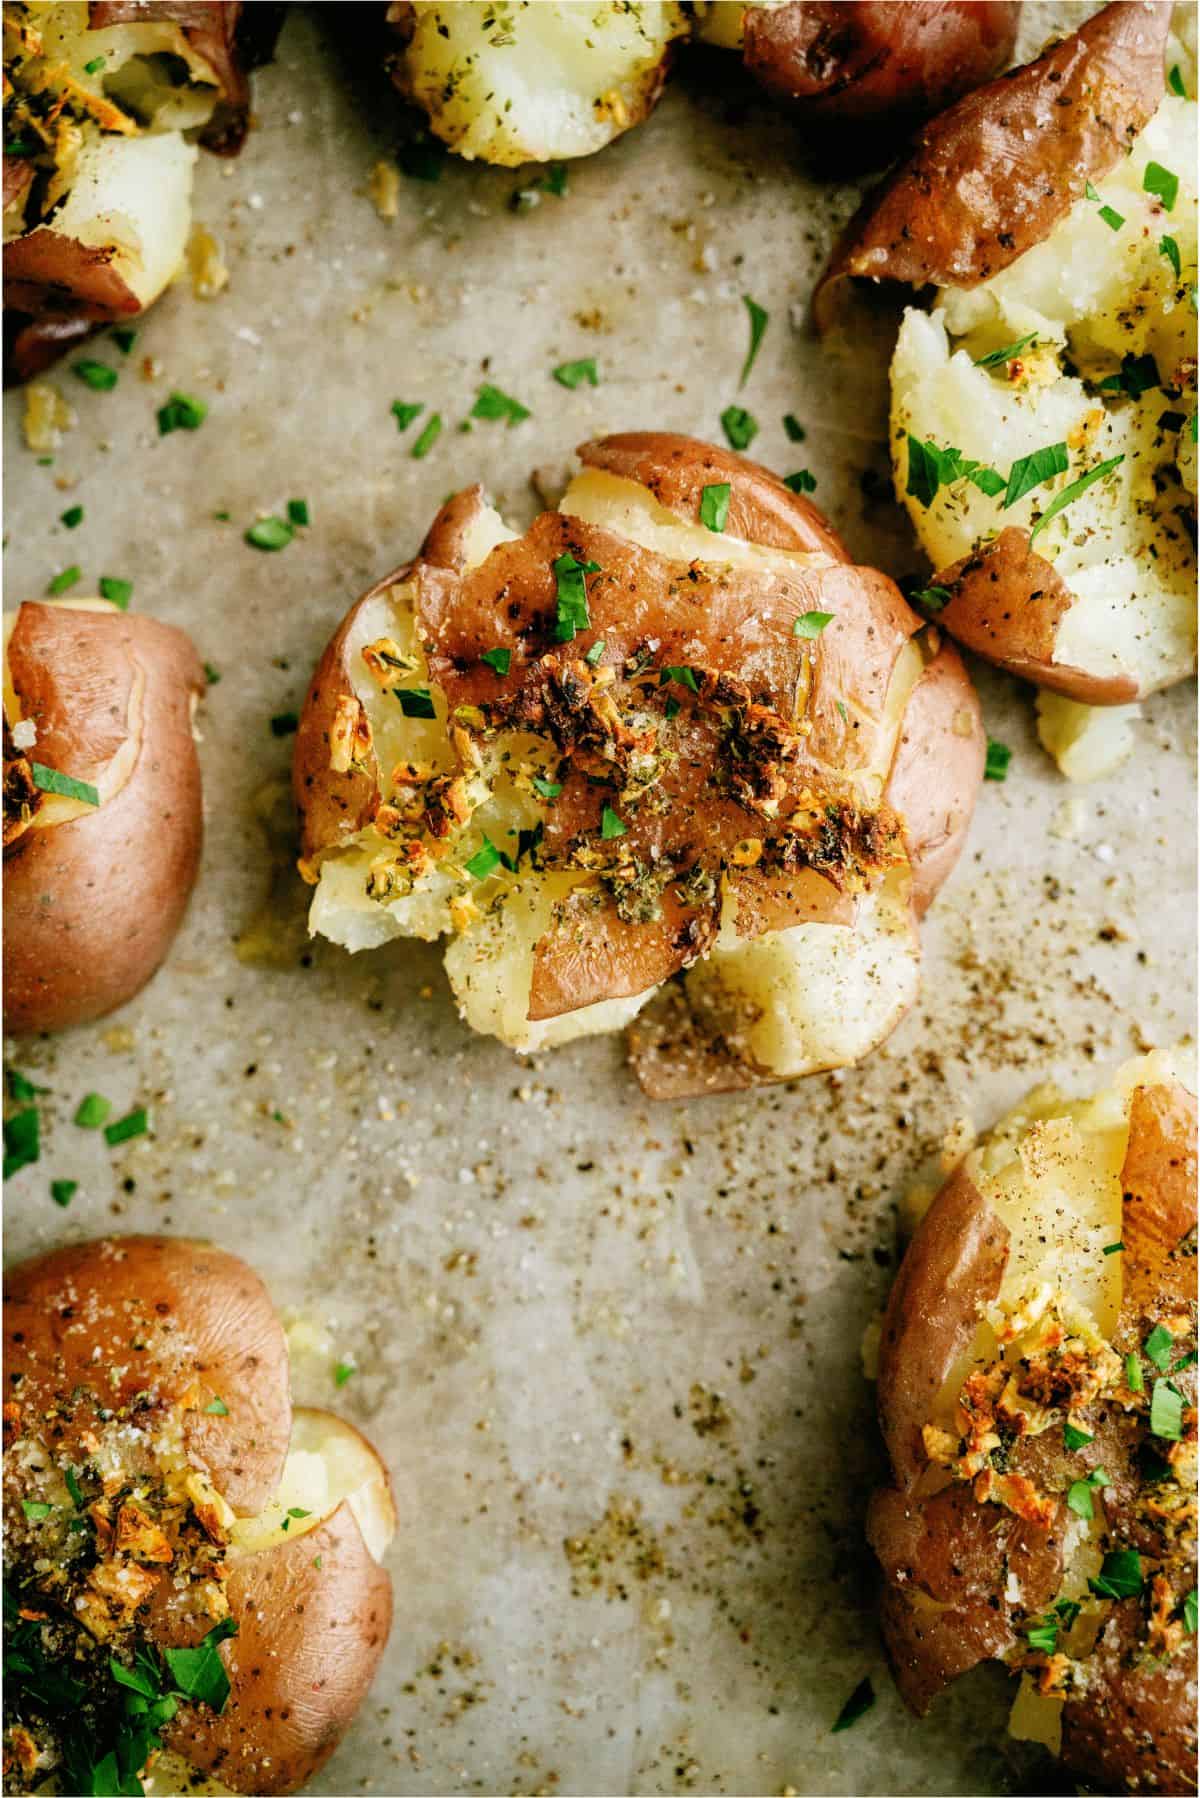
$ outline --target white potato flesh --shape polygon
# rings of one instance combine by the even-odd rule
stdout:
[[[278,1490],[260,1515],[235,1521],[230,1530],[231,1558],[259,1553],[308,1533],[330,1517],[343,1502],[350,1505],[372,1558],[380,1562],[395,1532],[397,1523],[388,1475],[375,1450],[357,1430],[334,1415],[314,1409],[298,1408],[294,1413],[288,1453]]]
[[[137,137],[103,136],[83,148],[68,196],[49,226],[40,226],[94,248],[115,247],[113,266],[144,308],[156,300],[182,267],[191,224],[191,191],[197,150],[174,131]]]
[[[1122,1221],[1121,1171],[1128,1142],[1130,1101],[1135,1088],[1179,1080],[1194,1090],[1195,1074],[1186,1055],[1157,1052],[1122,1065],[1109,1086],[1087,1100],[1067,1100],[1053,1088],[1038,1088],[997,1126],[969,1157],[966,1166],[984,1199],[1010,1231],[1009,1256],[991,1323],[982,1324],[969,1358],[991,1360],[995,1354],[994,1322],[1028,1313],[1035,1320],[1053,1303],[1083,1328],[1108,1342],[1115,1331],[1122,1295],[1122,1257],[1104,1254],[1104,1248],[1120,1240]]]
[[[1031,528],[1052,499],[1086,471],[1118,455],[1125,458],[1112,474],[1095,482],[1039,532],[1034,546],[1066,580],[1077,600],[1060,624],[1053,659],[1099,677],[1132,673],[1142,694],[1189,676],[1196,659],[1196,565],[1190,525],[1194,495],[1195,317],[1188,295],[1196,281],[1196,104],[1168,94],[1127,158],[1100,184],[1100,201],[1081,200],[1044,241],[990,280],[970,290],[943,290],[932,312],[906,311],[892,366],[892,439],[897,492],[935,569],[954,563],[1008,524]],[[1007,474],[1015,461],[1055,443],[1067,445],[1069,469],[1007,508],[965,480],[941,487],[928,507],[907,493],[907,432]],[[1118,373],[1124,357],[1152,357],[1162,381],[1183,388],[1182,397],[1169,397],[1155,384],[1135,397],[1099,390],[1099,382]],[[1178,195],[1170,212],[1143,185],[1151,162],[1179,176]],[[979,368],[977,358],[1033,335],[1018,361]],[[1160,245],[1167,238],[1180,259],[1180,277]],[[1103,204],[1124,221],[1113,231],[1100,212]]]
[[[546,764],[546,747],[535,739],[506,734],[485,746],[485,765],[473,779],[474,815],[451,840],[450,853],[418,877],[407,892],[382,901],[367,895],[371,867],[387,846],[371,828],[322,858],[308,928],[353,951],[376,947],[395,937],[450,938],[444,965],[462,1017],[473,1028],[525,1053],[624,1028],[657,989],[589,1004],[550,1019],[528,1017],[536,944],[550,925],[555,902],[592,877],[582,872],[495,869],[484,881],[474,881],[464,867],[487,840],[508,853],[542,815],[526,777]],[[752,1060],[779,1079],[852,1062],[884,1038],[913,1000],[918,984],[918,949],[907,897],[907,869],[862,899],[854,927],[806,923],[747,943],[736,936],[736,919],[726,918],[716,947],[685,976],[700,1008],[736,1017],[739,1035]],[[412,590],[401,582],[359,609],[345,648],[354,692],[366,710],[382,775],[401,761],[422,762],[438,772],[453,769],[443,693],[432,683],[415,627]],[[716,561],[714,535],[665,508],[635,482],[590,469],[572,481],[560,509],[683,563]],[[858,780],[865,804],[878,802],[908,699],[923,666],[921,650],[911,643],[898,656],[888,695],[889,730],[880,732],[879,766],[862,770]],[[410,665],[396,685],[429,687],[437,717],[410,719],[380,688],[363,663],[364,646],[389,636]],[[721,534],[720,561],[762,568],[826,566],[824,555],[767,549]],[[489,507],[475,525],[467,562],[474,567],[512,533]]]
[[[133,116],[141,127],[159,130],[186,130],[203,125],[213,113],[218,81],[209,61],[197,54],[178,23],[165,19],[132,20],[91,28],[87,0],[35,0],[26,7],[29,21],[41,38],[43,55],[47,64],[65,66],[75,87],[94,97],[102,114],[105,99]],[[178,79],[182,64],[187,80]]]
[[[657,92],[660,66],[671,42],[688,28],[681,7],[666,0],[563,0],[415,0],[412,38],[400,56],[406,93],[427,113],[432,130],[461,156],[509,166],[571,158],[594,153],[644,116]]]
[[[1039,691],[1036,703],[1038,738],[1065,777],[1076,782],[1088,782],[1108,776],[1132,754],[1138,742],[1135,726],[1142,715],[1139,704],[1108,707],[1089,706],[1048,690]]]

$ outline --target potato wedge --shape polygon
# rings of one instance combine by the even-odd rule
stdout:
[[[191,715],[206,685],[194,646],[180,630],[98,601],[23,604],[5,626],[5,830],[4,1017],[6,1031],[19,1034],[55,1031],[104,1015],[133,996],[153,976],[179,928],[198,871],[202,834],[200,774]]]
[[[983,735],[971,687],[956,653],[919,624],[886,576],[854,566],[819,512],[762,469],[713,447],[666,434],[636,433],[587,444],[563,504],[517,538],[474,488],[452,499],[437,518],[417,560],[367,593],[336,632],[315,674],[297,736],[293,781],[303,829],[303,871],[316,887],[309,928],[357,950],[399,935],[452,936],[446,967],[464,1018],[522,1050],[624,1025],[665,981],[682,974],[730,1069],[778,1079],[855,1059],[891,1029],[916,992],[916,920],[960,850],[981,775]]]
[[[1186,1790],[1195,1780],[1195,1654],[1184,1599],[1195,1590],[1195,1357],[1196,1101],[1169,1057],[1155,1054],[1122,1068],[1111,1086],[1087,1101],[1067,1101],[1052,1088],[1040,1089],[974,1148],[940,1191],[917,1229],[889,1299],[882,1335],[878,1398],[894,1485],[873,1498],[867,1532],[884,1571],[883,1630],[901,1693],[922,1714],[947,1682],[984,1659],[1000,1659],[1023,1678],[1012,1727],[1058,1750],[1074,1775],[1107,1791]]]

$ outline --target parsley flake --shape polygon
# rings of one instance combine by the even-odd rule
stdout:
[[[33,783],[40,790],[76,800],[94,808],[100,805],[99,793],[95,786],[33,761],[30,766]]]
[[[1153,1435],[1166,1440],[1176,1441],[1182,1438],[1182,1423],[1183,1401],[1182,1396],[1168,1381],[1160,1379],[1154,1385],[1151,1398],[1150,1429]]]
[[[222,1710],[230,1692],[229,1679],[218,1652],[218,1643],[237,1633],[238,1625],[232,1617],[226,1617],[212,1628],[197,1647],[188,1649],[162,1649],[162,1656],[177,1690],[182,1696],[194,1702],[205,1704],[218,1713]]]
[[[1046,446],[1013,462],[1001,508],[1008,509],[1034,489],[1067,470],[1069,466],[1069,458],[1065,441]]]
[[[73,1180],[60,1179],[51,1181],[50,1191],[53,1202],[64,1209],[69,1206],[74,1195],[78,1188],[78,1182]]]
[[[816,480],[809,470],[803,469],[784,477],[784,485],[797,494],[812,493],[816,487]]]
[[[62,571],[50,580],[47,587],[48,594],[52,596],[58,596],[74,587],[82,577],[82,569],[77,565],[72,565]]]
[[[1013,753],[1010,747],[989,737],[986,748],[984,778],[989,781],[1005,782]]]
[[[1115,470],[1125,459],[1125,454],[1121,453],[1099,464],[1060,491],[1034,524],[1029,534],[1030,545],[1052,519],[1068,507],[1093,484]]]
[[[578,631],[590,629],[586,581],[587,574],[600,572],[600,564],[591,561],[581,564],[568,550],[553,561],[552,568],[556,583],[556,617],[555,640],[560,643],[571,642]]]
[[[119,380],[118,371],[105,363],[92,359],[84,359],[72,365],[72,372],[94,391],[108,391],[114,388]]]
[[[149,1116],[145,1107],[137,1107],[116,1122],[105,1126],[104,1133],[106,1141],[111,1147],[148,1133],[149,1127]]]
[[[269,722],[272,735],[279,739],[298,731],[299,717],[295,712],[285,712],[273,716]]]
[[[782,420],[785,432],[789,440],[793,442],[801,442],[806,439],[807,431],[793,413],[785,414]]]
[[[731,485],[728,481],[704,486],[701,495],[699,513],[701,523],[710,531],[716,533],[724,532],[728,518],[731,496]]]
[[[750,340],[747,355],[743,365],[738,386],[744,386],[756,359],[769,321],[769,313],[748,295],[743,295],[743,302],[749,316],[750,330]]]
[[[835,615],[831,613],[816,611],[810,611],[798,617],[794,622],[792,628],[792,635],[799,638],[812,640],[818,638],[832,621]]]
[[[611,840],[627,834],[627,826],[616,811],[606,804],[602,809],[601,826],[601,837],[605,840]]]
[[[399,703],[403,715],[410,718],[431,719],[436,717],[436,711],[430,689],[422,687],[415,687],[406,689],[396,688],[392,690]]]
[[[433,447],[442,431],[442,419],[440,414],[436,412],[430,416],[412,447],[410,454],[412,459],[423,459]]]
[[[1167,258],[1177,280],[1181,277],[1181,255],[1177,241],[1172,235],[1165,235],[1159,240],[1158,249],[1159,253]]]
[[[295,527],[306,527],[311,523],[308,502],[302,498],[288,499],[287,506],[288,522]]]
[[[341,1362],[334,1368],[334,1379],[336,1387],[341,1388],[357,1373],[358,1369],[356,1365],[348,1362]]]
[[[1173,1339],[1170,1332],[1161,1324],[1157,1324],[1150,1333],[1143,1344],[1143,1351],[1147,1357],[1161,1372],[1165,1372],[1169,1365],[1173,1348]]]
[[[497,866],[501,864],[503,858],[498,848],[485,836],[483,844],[465,863],[466,870],[475,880],[482,880],[490,876]]]
[[[102,574],[99,581],[99,596],[122,610],[127,610],[133,591],[133,581]]]
[[[1167,84],[1170,91],[1177,96],[1186,98],[1186,88],[1180,66],[1177,64],[1172,66],[1167,79]]]
[[[1178,193],[1179,177],[1155,161],[1150,161],[1146,167],[1143,179],[1143,191],[1160,199],[1165,211],[1169,213],[1173,210]]]
[[[1118,1599],[1140,1595],[1143,1588],[1143,1579],[1140,1555],[1134,1550],[1116,1550],[1105,1555],[1100,1574],[1096,1579],[1088,1581],[1090,1589],[1096,1596]]]
[[[566,388],[573,390],[585,382],[593,387],[598,386],[598,372],[595,358],[589,357],[558,365],[552,370],[553,379]],[[528,415],[522,408],[523,415]]]
[[[60,521],[67,529],[74,529],[83,521],[85,515],[83,505],[76,505],[69,508],[60,515]]]
[[[1066,1497],[1067,1507],[1077,1515],[1086,1520],[1092,1520],[1094,1516],[1093,1492],[1111,1484],[1109,1477],[1103,1468],[1096,1468],[1083,1479],[1073,1482],[1069,1488]]]
[[[21,1499],[22,1507],[25,1517],[32,1521],[40,1521],[51,1515],[53,1507],[49,1502]]]
[[[1075,1452],[1094,1439],[1092,1435],[1066,1421],[1063,1427],[1064,1446],[1068,1451]]]
[[[7,1179],[21,1169],[37,1162],[40,1157],[40,1120],[38,1111],[33,1107],[17,1112],[3,1122],[4,1153],[3,1160],[3,1178]]]
[[[1033,1651],[1052,1655],[1056,1649],[1059,1625],[1057,1619],[1048,1615],[1027,1630],[1026,1637],[1029,1647]]]
[[[514,398],[493,385],[485,383],[480,386],[470,416],[482,420],[506,420],[510,425],[519,423],[532,416],[531,411]]]
[[[952,596],[949,590],[936,585],[917,589],[909,594],[910,601],[931,613],[938,613],[948,604]]]
[[[1036,331],[1011,343],[991,351],[980,357],[974,359],[974,367],[991,368],[1006,364],[1017,357],[1021,351],[1036,340]]]
[[[720,421],[730,446],[735,450],[745,450],[757,435],[759,428],[756,418],[743,408],[731,405],[722,412]]]
[[[534,791],[538,796],[548,800],[556,798],[562,793],[562,783],[548,780],[541,776],[535,775],[531,778],[531,785]]]
[[[689,666],[667,666],[662,669],[662,676],[664,681],[675,681],[698,694],[700,690],[695,671]]]
[[[1118,1253],[1124,1252],[1125,1245],[1122,1241],[1118,1241],[1104,1246],[1102,1251],[1105,1257]]]
[[[181,392],[172,392],[166,405],[159,409],[156,416],[160,436],[178,430],[197,431],[208,416],[208,404],[195,397]]]
[[[875,1695],[872,1682],[868,1676],[860,1682],[843,1705],[832,1727],[831,1733],[839,1733],[849,1728],[868,1712],[875,1704]]]
[[[424,403],[408,403],[397,400],[392,402],[390,410],[397,420],[398,431],[403,432],[424,410]]]
[[[512,652],[509,647],[497,647],[481,653],[480,660],[491,668],[497,676],[503,678],[510,672]]]
[[[294,528],[287,520],[272,515],[257,520],[244,534],[244,541],[263,552],[278,552],[285,548],[294,539]]]
[[[1189,1593],[1185,1594],[1183,1602],[1183,1616],[1186,1633],[1197,1634],[1198,1612],[1197,1591],[1194,1587]]]
[[[228,1406],[219,1396],[215,1396],[204,1408],[204,1415],[226,1416],[230,1414]]]
[[[78,1107],[74,1117],[74,1122],[78,1127],[92,1129],[100,1127],[110,1115],[112,1108],[112,1102],[103,1096],[93,1092],[85,1096]]]

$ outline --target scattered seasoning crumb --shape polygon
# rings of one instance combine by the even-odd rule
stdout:
[[[48,380],[34,380],[26,387],[22,427],[26,446],[44,460],[42,465],[49,465],[49,453],[59,448],[63,432],[74,427],[77,417],[57,388]]]

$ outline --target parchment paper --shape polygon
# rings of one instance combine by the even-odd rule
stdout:
[[[884,368],[867,351],[835,363],[807,335],[805,305],[830,240],[858,190],[806,175],[793,131],[721,61],[688,64],[646,126],[571,171],[567,193],[514,214],[509,195],[534,178],[449,162],[437,184],[402,180],[398,218],[381,220],[366,192],[372,166],[395,153],[397,114],[384,79],[353,51],[367,19],[356,7],[290,8],[276,64],[256,78],[258,126],[238,163],[200,159],[195,215],[219,240],[232,278],[218,299],[198,301],[183,279],[140,328],[113,393],[92,393],[64,367],[53,377],[78,417],[49,468],[22,445],[20,394],[6,399],[8,605],[39,594],[64,565],[134,579],[136,606],[186,627],[220,675],[201,714],[208,839],[199,890],[168,965],[138,1001],[104,1024],[13,1051],[17,1066],[45,1085],[42,1162],[10,1181],[5,1202],[9,1260],[88,1234],[139,1229],[206,1234],[254,1261],[295,1323],[297,1398],[338,1405],[380,1443],[398,1483],[397,1625],[370,1702],[314,1789],[319,1793],[988,1793],[1044,1789],[1059,1776],[1003,1735],[1009,1687],[995,1668],[964,1681],[921,1726],[902,1711],[882,1662],[861,1513],[882,1461],[858,1347],[894,1270],[896,1198],[956,1118],[984,1124],[1036,1080],[1055,1074],[1080,1089],[1139,1048],[1168,1044],[1192,1026],[1192,701],[1182,689],[1149,702],[1137,758],[1100,788],[1070,789],[1036,745],[1031,691],[979,669],[988,729],[1015,751],[1007,783],[984,788],[968,855],[927,922],[924,999],[893,1040],[859,1069],[761,1093],[657,1108],[641,1097],[612,1038],[525,1063],[459,1024],[434,949],[414,944],[359,958],[304,940],[305,890],[288,868],[286,781],[291,743],[268,720],[298,708],[315,658],[350,600],[413,550],[443,496],[481,478],[516,523],[534,515],[531,470],[553,484],[587,435],[649,424],[718,438],[721,408],[738,399],[761,421],[753,452],[784,473],[803,465],[859,557],[899,574],[921,564],[886,481]],[[114,1150],[70,1120],[90,1090],[153,1108],[153,1135]],[[243,529],[293,496],[309,500],[312,527],[278,555],[247,547]],[[388,409],[392,400],[424,401],[447,421],[434,452],[416,462]],[[457,430],[485,378],[531,407],[529,422]],[[159,438],[154,413],[175,388],[209,401],[204,427]],[[744,394],[745,292],[770,309],[770,329]],[[850,1732],[829,1734],[841,1704],[866,1673],[879,1701]],[[550,369],[595,355],[601,385],[565,392]],[[68,1212],[50,1202],[50,1177],[81,1182]],[[1051,15],[1031,5],[1025,41],[1038,42]],[[805,421],[807,442],[786,442],[783,413]],[[87,511],[75,532],[56,522],[73,502]],[[338,1360],[359,1371],[335,1391]]]

